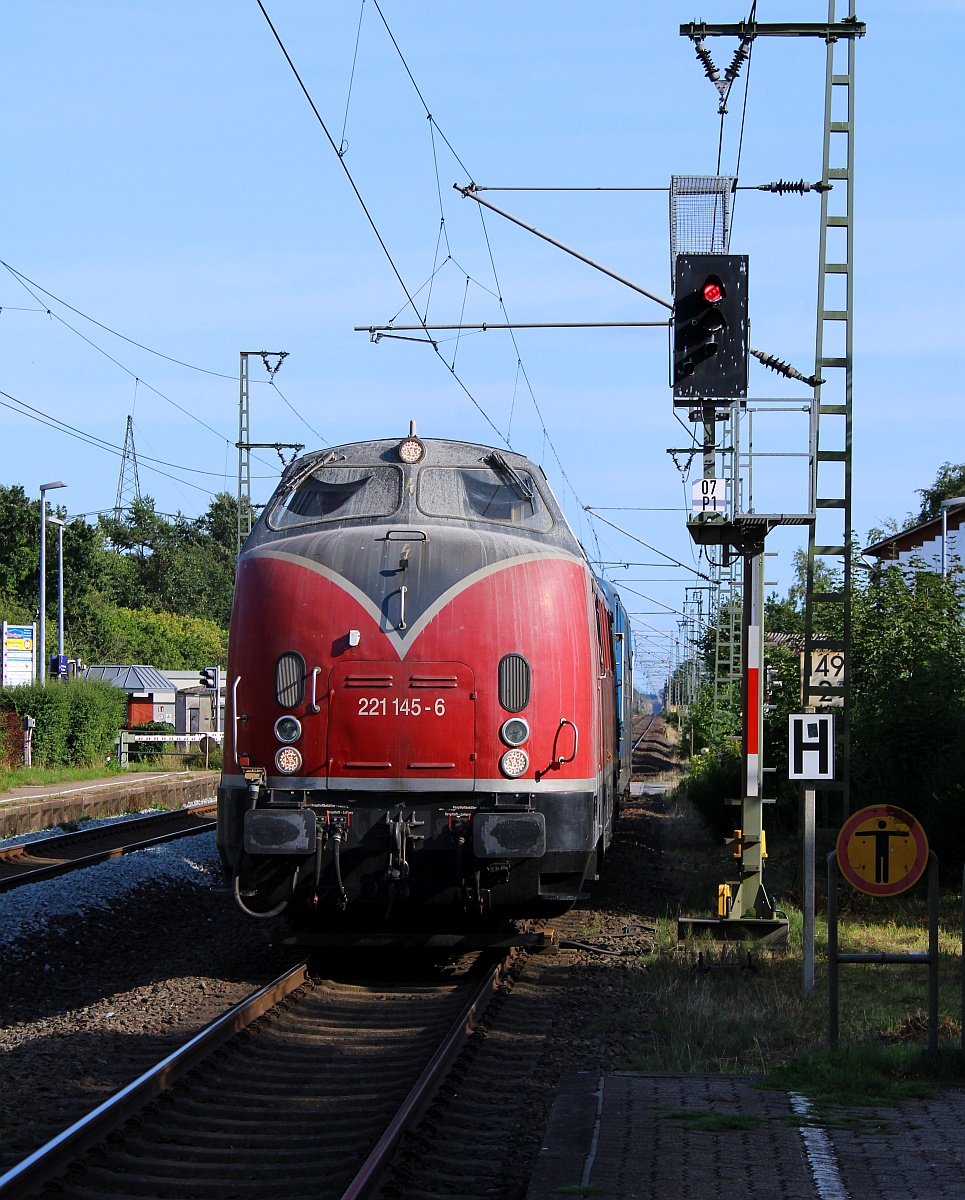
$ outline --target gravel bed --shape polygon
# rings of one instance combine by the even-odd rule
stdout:
[[[180,1044],[217,1015],[298,960],[298,953],[279,944],[284,928],[275,922],[253,922],[238,911],[221,881],[212,833],[204,833],[0,895],[0,1047],[4,1085],[0,1092],[0,1171],[6,1169]],[[645,978],[651,927],[672,908],[675,896],[660,846],[669,802],[661,797],[639,797],[626,808],[601,876],[584,905],[552,923],[561,939],[622,953],[603,955],[579,948],[526,959],[513,988],[504,989],[465,1051],[449,1091],[440,1097],[404,1155],[392,1194],[412,1199],[434,1196],[515,1198],[524,1196],[557,1084],[564,1071],[620,1068],[650,1037],[648,1028],[621,1020]],[[663,770],[672,752],[657,730],[645,749]],[[497,1112],[479,1106],[480,1095],[498,1099]]]
[[[629,1059],[652,1040],[646,1020],[629,1021],[626,1013],[640,1013],[640,992],[645,989],[652,935],[645,928],[666,920],[676,901],[674,878],[661,849],[673,802],[664,796],[634,798],[625,809],[600,878],[580,907],[551,923],[563,943],[576,942],[617,953],[601,954],[584,949],[562,949],[558,955],[531,956],[518,972],[514,986],[497,997],[467,1047],[447,1085],[404,1150],[386,1195],[394,1200],[434,1200],[437,1196],[465,1200],[521,1200],[540,1151],[543,1132],[561,1075],[573,1071],[607,1071],[625,1068]],[[646,749],[666,770],[673,752],[660,727]]]
[[[221,883],[213,831],[161,845],[0,895],[0,1056],[3,1086],[0,1090],[0,1171],[5,1170],[181,1044],[216,1016],[280,973],[299,956],[278,944],[282,930],[275,922],[255,923],[243,917]]]
[[[70,824],[69,829],[56,826],[42,830],[36,830],[0,839],[0,849],[45,840],[52,837],[61,836],[67,832],[96,829],[101,826],[125,822],[139,817],[170,810],[155,806],[134,812],[100,818],[83,818]],[[199,804],[210,803],[210,801],[193,802]]]

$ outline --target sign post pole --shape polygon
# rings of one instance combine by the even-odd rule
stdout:
[[[815,976],[815,801],[816,793],[814,789],[806,786],[803,790],[803,857],[802,902],[803,924],[802,938],[803,942],[803,994],[806,999],[813,995]]]
[[[802,817],[803,850],[802,861],[803,968],[802,991],[806,999],[813,994],[815,963],[815,807],[816,798],[815,782],[834,780],[835,770],[833,716],[826,714],[814,714],[813,710],[804,714],[794,714],[789,717],[789,752],[788,777],[802,781],[803,808]],[[829,926],[831,900],[829,895]]]

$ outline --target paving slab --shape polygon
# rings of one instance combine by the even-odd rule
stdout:
[[[757,1086],[760,1077],[746,1075],[672,1074],[617,1072],[602,1076],[582,1073],[565,1076],[558,1090],[526,1200],[559,1200],[567,1195],[609,1200],[719,1200],[758,1196],[773,1200],[958,1200],[965,1198],[965,1090],[945,1088],[934,1100],[907,1102],[896,1108],[867,1109],[841,1114],[824,1128],[804,1099]],[[839,1128],[841,1117],[860,1118],[853,1127]]]

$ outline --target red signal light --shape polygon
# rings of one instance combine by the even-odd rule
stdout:
[[[702,289],[702,293],[705,299],[711,303],[718,303],[723,297],[724,293],[722,285],[715,279],[711,278],[705,282]]]

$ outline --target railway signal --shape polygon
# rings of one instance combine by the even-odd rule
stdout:
[[[218,667],[207,667],[201,670],[199,679],[200,685],[209,690],[215,690],[218,685]]]
[[[688,408],[695,398],[746,398],[748,346],[747,293],[748,259],[746,255],[716,254],[678,254],[675,261],[675,292],[672,376],[674,401],[681,400]]]

